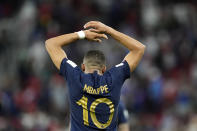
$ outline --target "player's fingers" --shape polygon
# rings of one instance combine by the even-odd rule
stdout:
[[[91,28],[91,29],[88,30],[92,32],[100,33],[100,31],[96,29]]]
[[[92,39],[96,42],[102,43],[101,42],[103,41],[101,39],[95,38],[96,39]]]
[[[84,28],[92,28],[90,27],[95,28],[96,28],[96,23],[88,23],[84,25]]]
[[[99,22],[94,21],[90,21],[88,22],[84,25],[84,27],[90,24],[95,24]]]
[[[99,22],[97,21],[91,21],[87,22],[87,24],[95,24]]]
[[[108,39],[107,35],[103,34],[97,34],[98,37],[102,37],[103,38]]]

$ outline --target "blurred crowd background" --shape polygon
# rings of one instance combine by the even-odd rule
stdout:
[[[137,69],[131,74],[131,78],[127,80],[122,89],[122,100],[125,104],[129,112],[129,123],[131,131],[197,131],[197,0],[0,0],[0,131],[64,131],[68,129],[69,121],[69,112],[66,81],[59,75],[57,70],[52,63],[45,49],[44,43],[46,39],[63,34],[82,30],[85,23],[91,20],[98,20],[116,29],[137,39],[147,46],[143,59]],[[124,57],[129,51],[111,38],[108,40],[104,40],[102,44],[92,43],[85,40],[82,40],[65,47],[69,58],[75,62],[80,66],[84,53],[91,49],[99,49],[103,51],[107,57],[108,69],[114,65],[120,63]]]

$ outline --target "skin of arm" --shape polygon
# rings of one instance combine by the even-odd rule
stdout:
[[[53,62],[57,68],[57,69],[61,69],[60,68],[61,63],[64,58],[67,58],[66,52],[62,49],[62,47],[69,44],[75,42],[73,41],[79,40],[79,37],[77,33],[75,32],[76,33],[71,33],[63,35],[62,35],[46,40],[45,45],[47,51]],[[99,38],[103,38],[108,39],[106,35],[105,34],[101,34],[93,32],[90,31],[90,30],[86,30],[84,31],[85,35],[85,38],[88,40],[92,41],[101,42],[101,39]]]
[[[141,43],[138,41],[112,28],[103,24],[103,23],[96,21],[90,21],[84,25],[84,28],[92,28],[91,31],[99,33],[106,33],[108,34],[120,43],[129,49],[130,51],[126,56],[124,59],[125,60],[128,62],[130,69],[131,72],[135,69],[142,57],[144,53],[146,46]]]
[[[46,40],[45,45],[46,49],[50,56],[53,62],[58,69],[60,69],[60,65],[63,58],[67,58],[67,56],[63,49],[62,50],[62,46],[66,45],[75,41],[79,39],[78,35],[76,34],[78,33],[69,33],[71,34],[67,34],[63,35],[53,38]]]
[[[127,123],[121,123],[123,124],[119,124],[118,127],[118,131],[129,131],[129,124]]]

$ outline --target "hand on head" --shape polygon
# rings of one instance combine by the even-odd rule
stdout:
[[[87,30],[84,31],[87,41],[88,40],[98,42],[102,42],[101,38],[103,38],[108,39],[108,38],[105,34],[101,33],[97,33],[92,31],[89,29]]]
[[[102,42],[100,38],[103,38],[108,39],[108,37],[103,33],[107,33],[107,31],[109,27],[100,22],[96,21],[91,21],[89,22],[84,25],[84,29],[86,29],[88,30],[86,30],[84,31],[86,36],[86,39],[93,41],[100,42]],[[90,28],[88,29],[86,28]]]
[[[107,31],[109,27],[106,25],[98,21],[89,21],[91,22],[87,22],[84,26],[85,29],[90,28],[92,28],[90,30],[94,32],[101,33],[107,33]]]

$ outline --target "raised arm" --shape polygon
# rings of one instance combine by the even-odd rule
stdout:
[[[60,65],[63,58],[67,58],[67,56],[65,52],[62,48],[62,47],[82,38],[86,38],[88,40],[92,41],[101,42],[100,38],[106,38],[107,40],[107,36],[104,34],[100,34],[93,32],[89,31],[91,30],[86,30],[81,32],[80,32],[82,36],[80,36],[80,34],[76,32],[77,33],[72,33],[63,35],[48,39],[45,43],[46,49],[50,56],[53,62],[58,69],[60,69]]]
[[[126,47],[131,51],[126,55],[127,56],[123,59],[127,61],[130,67],[130,71],[132,72],[136,67],[141,59],[144,53],[145,49],[145,45],[144,45],[138,41],[120,32],[119,32],[112,28],[103,24],[103,23],[97,21],[93,21],[86,23],[84,26],[84,28],[94,28],[89,30],[99,33],[106,33],[113,37],[113,38]]]

